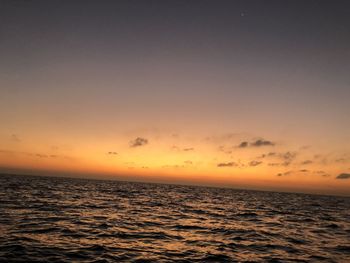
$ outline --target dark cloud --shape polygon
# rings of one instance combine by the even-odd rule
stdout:
[[[76,159],[72,157],[63,155],[54,154],[50,154],[27,152],[16,151],[0,150],[0,154],[5,154],[18,155],[27,156],[33,158],[42,158],[40,159],[49,158],[59,158],[68,160],[73,161],[77,160]]]
[[[244,141],[240,143],[238,147],[240,148],[244,148],[248,147],[249,143],[248,145],[248,142]]]
[[[130,147],[138,147],[143,146],[147,144],[148,144],[148,139],[146,139],[141,137],[137,137],[136,139],[129,142]]]
[[[269,146],[273,146],[276,144],[272,142],[267,140],[260,139],[250,144],[250,145],[254,147]]]
[[[250,162],[249,165],[250,166],[257,166],[263,163],[260,161],[259,161],[254,160]]]
[[[276,156],[277,153],[275,152],[268,152],[270,153],[263,154],[256,158],[264,158]]]
[[[285,176],[289,175],[293,173],[292,171],[288,171],[283,173],[278,173],[277,176],[282,177],[280,176]]]
[[[194,148],[184,148],[183,151],[194,151]]]
[[[314,162],[310,160],[306,160],[302,162],[301,165],[306,165],[311,164]]]
[[[221,163],[217,164],[217,167],[236,167],[239,165],[237,163],[233,162],[230,162],[226,163]]]
[[[249,143],[246,141],[241,142],[237,147],[239,148],[256,147],[269,146],[273,146],[276,144],[272,142],[267,140],[261,139],[257,139],[259,140],[254,141],[250,143]]]
[[[343,173],[339,174],[336,178],[337,179],[350,179],[350,174],[348,173]]]
[[[300,172],[304,172],[302,173],[308,172],[310,171],[306,169],[302,169],[300,170],[298,171]]]
[[[106,154],[111,155],[117,155],[118,153],[114,151],[110,151]]]

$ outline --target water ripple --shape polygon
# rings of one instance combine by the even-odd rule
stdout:
[[[251,191],[198,187],[59,178],[1,175],[0,180],[0,262],[176,262],[350,262],[350,198]]]

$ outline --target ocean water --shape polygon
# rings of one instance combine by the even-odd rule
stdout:
[[[350,198],[339,197],[252,191],[186,186],[60,178],[2,175],[0,179],[0,262],[179,262],[350,262]]]

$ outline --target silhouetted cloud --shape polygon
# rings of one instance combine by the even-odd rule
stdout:
[[[243,141],[236,147],[240,148],[255,147],[269,146],[273,146],[276,144],[272,142],[271,141],[262,139],[257,139],[259,140],[254,141],[250,143],[246,142],[248,141]]]
[[[306,165],[311,164],[314,162],[310,160],[306,160],[302,162],[301,161],[301,165]]]
[[[75,161],[77,159],[72,157],[64,155],[52,154],[46,153],[48,154],[43,153],[27,152],[18,151],[0,150],[0,154],[4,154],[19,155],[26,156],[32,158],[38,158],[42,159],[47,158],[58,158],[67,160],[71,161]]]
[[[270,153],[263,154],[257,157],[258,158],[264,158],[276,156],[277,153],[275,152],[268,152]]]
[[[249,143],[245,141],[244,141],[240,143],[238,147],[240,148],[244,148],[248,147]]]
[[[288,171],[283,173],[278,173],[277,176],[282,177],[280,176],[285,176],[289,175],[293,173],[292,171]]]
[[[257,166],[263,163],[260,161],[252,160],[254,161],[249,162],[249,166]]]
[[[300,170],[298,171],[300,172],[304,172],[302,173],[308,172],[310,171],[306,169],[302,169]]]
[[[348,173],[343,173],[339,174],[336,178],[337,179],[350,179],[350,174]]]
[[[193,148],[184,148],[183,151],[193,151],[195,149]]]
[[[114,151],[110,151],[106,154],[111,155],[117,155],[118,153]]]
[[[136,139],[129,142],[130,147],[138,147],[143,146],[147,144],[148,144],[148,139],[143,138],[141,137],[137,137]]]
[[[233,162],[230,162],[226,163],[221,163],[217,164],[217,167],[236,167],[239,165],[237,163]]]
[[[272,146],[276,144],[272,142],[267,140],[259,139],[249,145],[256,147],[265,146]]]

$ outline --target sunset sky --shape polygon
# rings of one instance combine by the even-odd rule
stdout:
[[[0,172],[64,175],[129,180],[221,186],[240,188],[350,195],[350,6],[348,1],[132,1],[0,1]]]

